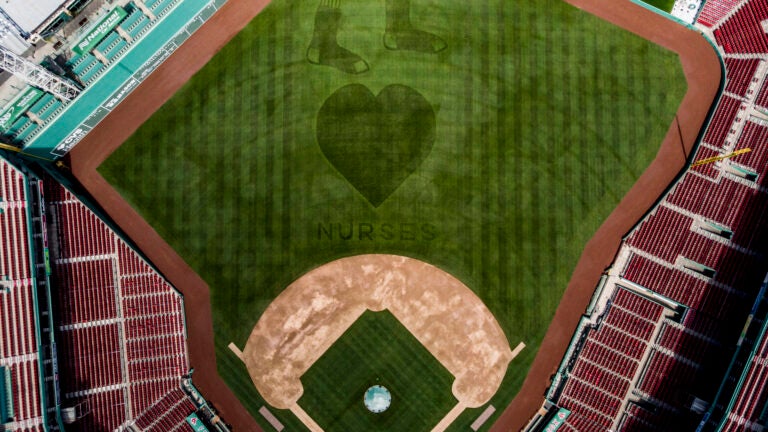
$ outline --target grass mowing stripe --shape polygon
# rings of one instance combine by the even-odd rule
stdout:
[[[259,398],[240,368],[232,367],[226,343],[243,344],[262,311],[286,285],[309,269],[339,257],[363,253],[397,253],[423,259],[449,271],[475,290],[497,317],[512,345],[524,340],[528,347],[511,368],[501,390],[490,403],[503,407],[518,390],[584,244],[657,151],[684,89],[676,57],[563,3],[552,0],[512,5],[496,0],[481,4],[452,0],[414,0],[413,22],[436,33],[450,44],[446,51],[435,55],[387,50],[381,42],[385,14],[381,4],[367,0],[345,5],[339,41],[369,61],[372,70],[354,77],[329,67],[311,65],[303,59],[312,34],[316,4],[275,0],[99,169],[209,284],[212,296],[217,355],[223,377],[258,420]],[[420,168],[378,208],[372,208],[323,156],[314,137],[316,112],[330,94],[350,83],[363,84],[376,94],[389,84],[402,84],[417,90],[435,109],[437,124],[435,146]],[[401,234],[401,227],[418,227],[427,223],[437,235],[429,239]],[[373,227],[379,236],[370,240],[357,236],[361,225]],[[335,227],[333,239],[317,237],[318,224]],[[283,412],[276,413],[283,423],[294,425],[297,420]],[[348,241],[338,236],[341,226],[356,233]],[[461,417],[460,426],[472,423],[470,414]],[[477,25],[485,16],[493,22]]]

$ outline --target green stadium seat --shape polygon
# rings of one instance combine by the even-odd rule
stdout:
[[[33,122],[29,122],[25,128],[24,127],[14,139],[15,142],[22,143],[38,128],[37,124]]]
[[[106,67],[100,63],[98,63],[81,76],[81,80],[85,83],[87,84],[88,83],[98,74]]]
[[[97,45],[95,49],[102,53],[107,50],[108,50],[109,46],[116,42],[120,37],[118,33],[113,31],[107,36]]]
[[[43,111],[38,114],[38,115],[43,121],[47,121],[53,113],[63,105],[63,103],[57,99],[53,99],[46,107]]]
[[[122,49],[126,47],[128,44],[128,42],[122,39],[120,39],[112,47],[106,54],[105,52],[105,56],[111,61],[117,57],[118,57]]]
[[[141,15],[138,21],[134,23],[134,27],[129,30],[128,31],[132,38],[136,38],[141,32],[145,28],[146,28],[149,23],[149,19],[145,15]]]
[[[136,23],[143,14],[138,8],[134,8],[130,13],[119,26],[125,30],[127,30]]]
[[[29,118],[25,116],[22,116],[16,120],[6,132],[7,135],[14,135],[16,134],[22,129],[30,122]]]
[[[54,96],[50,94],[45,94],[35,103],[30,107],[29,111],[30,111],[36,114],[43,110],[49,102],[50,103],[54,98]]]
[[[73,70],[76,75],[80,75],[86,71],[96,63],[99,61],[91,54],[87,54],[83,56],[84,60],[78,63],[73,69]]]

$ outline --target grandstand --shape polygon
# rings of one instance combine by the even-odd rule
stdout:
[[[49,213],[50,239],[53,261],[53,288],[57,294],[56,309],[60,312],[57,322],[60,361],[59,368],[70,373],[61,375],[62,406],[69,408],[77,430],[116,429],[137,425],[142,430],[191,430],[185,419],[198,409],[192,398],[183,391],[182,381],[189,372],[186,347],[182,298],[175,290],[74,194],[50,177],[44,177],[45,201]]]
[[[22,152],[52,160],[66,153],[82,136],[81,132],[92,128],[121,100],[156,68],[185,40],[223,4],[225,0],[150,0],[122,1],[114,4],[105,0],[67,1],[58,6],[47,0],[42,6],[55,12],[42,26],[46,39],[37,38],[38,46],[19,54],[19,62],[42,65],[54,77],[67,85],[79,86],[82,90],[73,101],[40,87],[24,67],[10,68],[4,65],[4,69],[16,75],[15,80],[0,80],[0,99],[7,100],[4,111],[0,115],[0,142],[15,146]],[[27,101],[29,93],[44,91],[43,100],[34,105],[17,103],[21,100]],[[21,0],[11,3],[22,16],[29,18],[22,13]],[[103,76],[108,81],[101,86],[94,86]],[[78,137],[75,141],[71,135],[77,131]]]
[[[212,430],[228,430],[191,383],[187,347],[182,297],[106,223],[72,192],[42,170],[27,168],[23,171],[7,160],[0,159],[0,359],[0,427],[5,431],[80,430],[117,430],[176,431],[193,430],[187,419],[194,417],[207,423]]]
[[[36,306],[35,273],[33,269],[29,225],[30,200],[25,176],[18,170],[4,160],[0,160],[0,380],[3,384],[0,388],[0,429],[7,431],[43,431],[45,404],[40,392],[42,382],[39,325],[35,314]]]
[[[768,113],[765,108],[768,97],[766,78],[768,3],[764,0],[707,0],[697,20],[702,32],[712,35],[723,58],[725,73],[724,90],[693,158],[699,160],[751,147],[750,153],[688,169],[647,216],[624,238],[616,259],[599,286],[549,390],[541,412],[530,422],[528,430],[542,430],[555,412],[565,413],[561,431],[623,430],[762,430],[766,425],[768,391],[763,373],[765,366],[767,309],[764,301],[765,283],[766,233],[763,222],[768,211],[768,191],[765,179],[768,172]]]
[[[533,419],[528,430],[544,430],[555,413],[563,413],[562,431],[633,430],[759,430],[766,426],[768,345],[768,308],[763,302],[767,234],[761,223],[768,211],[768,65],[768,0],[709,0],[696,18],[700,30],[712,36],[724,61],[726,76],[722,95],[703,134],[695,159],[719,156],[750,147],[751,153],[686,170],[650,213],[625,238],[616,259],[598,287],[547,394],[542,413]],[[80,430],[192,430],[187,420],[193,413],[205,419],[211,428],[226,430],[191,384],[182,296],[80,196],[40,167],[15,160],[0,159],[0,429],[5,431]],[[177,8],[182,0],[135,0],[90,15],[90,23],[54,52],[65,75],[89,91],[112,70]],[[54,126],[66,110],[73,114],[79,108],[35,87],[26,85],[11,96],[0,117],[3,140],[24,150],[35,141],[56,145],[85,120],[75,116],[58,131]],[[123,75],[98,90],[99,94],[124,96],[125,83],[137,84],[136,75]],[[149,74],[153,68],[140,69],[161,49],[156,43],[140,60],[130,59],[132,72]],[[109,98],[89,104],[79,115],[108,112],[102,105]],[[32,153],[55,158],[70,150],[76,139],[53,152]],[[168,40],[177,33],[163,28],[161,37]],[[74,48],[86,39],[90,42],[77,52]]]

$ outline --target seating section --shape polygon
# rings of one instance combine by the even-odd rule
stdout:
[[[698,18],[698,22],[708,27],[711,27],[717,23],[736,7],[743,0],[706,0]]]
[[[67,372],[60,375],[60,386],[62,391],[68,394],[95,389],[102,389],[121,384],[123,380],[121,366],[121,358],[119,325],[116,323],[104,325],[95,325],[91,327],[68,329],[64,330],[58,346],[60,369]]]
[[[704,136],[704,142],[712,145],[716,147],[722,147],[728,134],[731,130],[740,108],[742,108],[742,102],[735,98],[723,94],[710,123]]]
[[[145,6],[149,7],[156,16],[160,17],[164,15],[172,9],[179,0],[149,0],[145,1]]]
[[[650,395],[657,399],[672,402],[678,406],[687,403],[686,398],[693,385],[696,375],[697,368],[676,358],[658,351],[654,351],[651,355],[647,363],[638,387],[640,391]]]
[[[114,270],[111,260],[103,259],[83,262],[75,262],[61,263],[56,265],[59,283],[57,293],[62,303],[72,306],[67,309],[59,311],[60,325],[68,325],[113,319],[117,317],[115,290]]]
[[[756,106],[764,109],[768,108],[768,81],[764,81],[762,86],[759,92],[755,102]]]
[[[768,332],[762,335],[762,339],[756,342],[759,346],[754,355],[744,369],[747,373],[739,394],[731,410],[727,415],[725,424],[721,432],[735,432],[744,430],[744,424],[760,421],[762,408],[768,403]]]
[[[143,416],[159,422],[155,430],[183,430],[186,416],[195,410],[195,406],[181,389],[181,378],[189,371],[181,296],[131,248],[124,242],[95,214],[72,193],[52,179],[45,179],[45,187],[50,217],[55,227],[50,237],[59,252],[55,259],[52,278],[58,297],[58,318],[61,388],[64,395],[63,406],[82,405],[88,413],[75,423],[85,431],[97,424],[109,430],[134,423]],[[174,403],[165,403],[171,396]]]
[[[625,431],[659,431],[664,430],[669,427],[669,417],[664,416],[675,415],[663,407],[655,407],[653,412],[635,404],[629,404],[625,412],[625,415],[622,421],[621,426],[618,430]]]
[[[39,122],[44,123],[48,121],[63,108],[64,103],[49,93],[43,93],[26,111],[19,113],[20,115],[9,127],[1,132],[3,136],[11,142],[21,146],[27,138],[41,128]],[[32,87],[24,87],[19,91],[24,92]],[[32,118],[36,119],[33,122]]]
[[[704,354],[714,352],[721,346],[715,343],[716,339],[709,338],[695,331],[689,327],[685,327],[671,321],[665,321],[660,334],[656,342],[656,346],[668,352],[676,353],[685,358],[695,358]]]
[[[584,343],[578,356],[574,360],[558,402],[559,406],[569,409],[578,415],[568,418],[568,424],[576,430],[610,429],[614,419],[619,415],[622,403],[628,396],[640,364],[651,346],[653,336],[663,317],[664,307],[625,289],[619,288],[597,326],[588,330]]]
[[[68,63],[72,71],[79,79],[86,86],[93,82],[105,69],[117,59],[152,26],[152,19],[146,15],[132,2],[128,2],[125,7],[128,14],[118,26],[129,36],[121,35],[116,28],[99,42],[92,52],[73,56]],[[143,2],[154,15],[155,21],[172,10],[181,0],[152,0]],[[100,60],[93,54],[97,52],[102,55],[104,59]],[[106,59],[106,65],[102,62]]]
[[[30,108],[29,111],[30,112],[39,118],[44,122],[48,121],[59,109],[63,107],[63,102],[52,95],[47,93],[41,97],[41,99]]]
[[[0,157],[0,363],[8,374],[10,387],[8,393],[12,395],[13,413],[11,421],[6,425],[0,425],[0,429],[7,431],[43,430],[43,408],[39,392],[40,385],[40,355],[38,351],[36,311],[34,287],[35,285],[30,263],[29,239],[27,213],[29,204],[26,187],[26,176]]]
[[[195,407],[182,391],[178,389],[169,393],[154,404],[139,417],[136,421],[136,425],[145,431],[169,432],[182,430],[185,431],[190,430],[185,421],[186,416],[195,411]]]
[[[737,143],[736,150],[740,150],[750,148],[751,152],[738,156],[733,162],[746,167],[757,173],[768,172],[768,125],[765,121],[757,120],[747,122]]]
[[[557,405],[573,411],[561,431],[636,430],[667,430],[673,423],[677,430],[695,430],[702,418],[690,410],[692,396],[711,402],[724,378],[730,361],[765,274],[764,258],[768,253],[768,234],[764,222],[768,212],[768,142],[768,121],[762,119],[768,104],[766,84],[753,98],[757,84],[765,81],[763,63],[768,57],[768,0],[707,0],[697,22],[712,29],[721,53],[725,53],[726,93],[718,102],[694,160],[701,160],[748,148],[751,152],[687,170],[653,210],[626,236],[590,315],[584,318],[569,358],[564,360],[548,398]],[[756,354],[748,362],[743,384],[731,411],[726,414],[726,431],[745,430],[745,425],[757,420],[768,399],[768,338],[762,337]]]
[[[726,92],[733,93],[740,96],[747,96],[747,92],[754,79],[757,80],[755,73],[761,60],[755,59],[742,59],[729,57],[724,60],[727,76]]]
[[[38,128],[38,125],[30,120],[28,116],[22,116],[17,119],[5,133],[6,136],[10,137],[13,142],[20,143],[36,129]]]
[[[750,0],[745,3],[732,15],[725,20],[713,31],[717,44],[722,47],[725,53],[760,54],[768,53],[768,36],[764,30],[763,23],[768,17],[768,0]]]

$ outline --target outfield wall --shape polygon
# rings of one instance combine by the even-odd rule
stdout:
[[[23,149],[21,153],[48,160],[55,160],[65,155],[108,115],[119,104],[172,54],[183,43],[224,4],[227,0],[183,0],[178,3],[174,9],[159,19],[142,39],[136,42],[125,55],[111,65],[93,84],[88,87],[74,100],[67,105],[60,114],[33,137]]]

